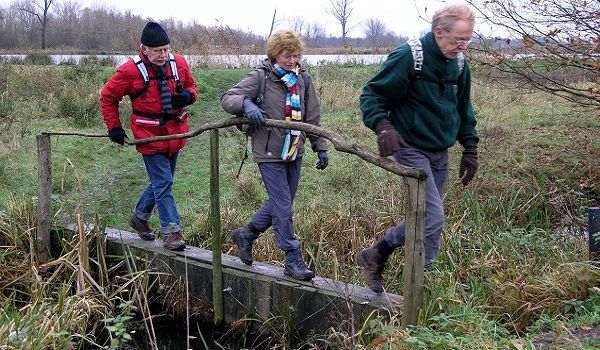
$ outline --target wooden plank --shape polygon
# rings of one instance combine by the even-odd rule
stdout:
[[[49,260],[51,221],[52,190],[51,167],[51,148],[50,135],[43,134],[36,136],[38,161],[38,215],[35,248],[37,254],[38,262],[43,263]]]
[[[223,274],[221,258],[221,238],[220,215],[219,186],[219,129],[212,129],[210,132],[210,149],[211,165],[210,186],[211,210],[210,214],[213,260],[213,293],[214,325],[221,326],[224,320],[223,293]]]
[[[425,180],[419,180],[412,178],[406,178],[408,191],[406,208],[405,245],[405,264],[403,274],[403,294],[404,300],[402,318],[402,326],[406,328],[417,323],[419,310],[422,306],[424,289],[424,227],[425,209],[426,187]]]

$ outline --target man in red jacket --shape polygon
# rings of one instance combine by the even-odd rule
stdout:
[[[140,49],[137,56],[121,65],[101,90],[100,102],[103,119],[107,127],[110,140],[123,146],[127,135],[122,127],[119,115],[119,103],[126,94],[130,97],[132,109],[130,120],[130,127],[135,139],[140,139],[189,132],[188,115],[184,107],[195,102],[197,98],[196,84],[189,67],[183,56],[171,53],[169,36],[158,23],[148,22],[142,32]],[[156,236],[147,223],[155,207],[157,207],[165,249],[182,251],[185,247],[180,218],[172,192],[175,170],[179,151],[185,146],[186,138],[176,140],[160,141],[136,145],[137,150],[142,156],[150,181],[138,200],[129,223],[143,240],[153,240]]]

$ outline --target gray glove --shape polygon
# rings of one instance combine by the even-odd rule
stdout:
[[[250,123],[256,125],[263,125],[264,121],[263,110],[250,100],[251,99],[246,98],[243,102],[243,109]]]

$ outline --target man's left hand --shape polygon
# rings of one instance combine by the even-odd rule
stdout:
[[[319,161],[316,163],[315,168],[319,170],[323,170],[328,166],[329,158],[326,150],[321,150],[317,152]]]
[[[461,162],[460,160],[459,176],[463,185],[466,185],[472,181],[478,168],[478,150],[476,145],[474,146],[468,146],[463,150],[462,155]]]

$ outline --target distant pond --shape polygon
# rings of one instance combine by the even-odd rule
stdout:
[[[253,67],[260,63],[265,56],[263,55],[184,55],[190,64],[195,65],[202,65],[214,67],[234,68],[237,67]],[[343,54],[337,55],[303,55],[302,62],[307,65],[340,64],[378,64],[384,61],[387,55]],[[78,64],[82,61],[89,59],[103,60],[110,59],[118,66],[126,60],[132,55],[48,55],[54,64],[66,64],[64,63]],[[0,55],[1,60],[25,60],[26,55]]]

